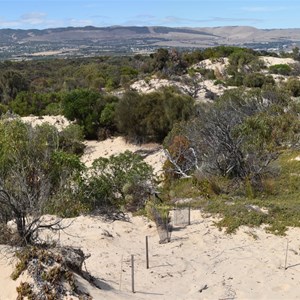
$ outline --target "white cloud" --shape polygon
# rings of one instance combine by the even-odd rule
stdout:
[[[68,20],[67,21],[68,25],[66,26],[80,27],[87,26],[92,24],[91,20],[85,19],[70,19]]]
[[[129,20],[118,24],[112,23],[112,18],[102,15],[96,15],[92,16],[88,19],[78,19],[74,18],[62,19],[50,19],[46,13],[42,12],[29,12],[22,15],[18,18],[14,20],[10,20],[0,17],[0,28],[5,28],[28,29],[37,28],[41,29],[45,28],[64,27],[70,26],[79,27],[92,25],[93,26],[109,26],[113,25],[134,26],[199,26],[203,24],[206,26],[215,26],[224,23],[233,23],[237,24],[244,23],[255,25],[264,21],[256,18],[234,18],[212,17],[201,19],[186,18],[174,16],[157,17],[149,14],[136,15]]]
[[[276,12],[280,11],[285,10],[288,8],[286,7],[268,6],[254,6],[250,7],[242,7],[242,11],[247,12],[255,12],[253,13],[260,12],[266,12],[264,13],[272,12]]]
[[[82,26],[93,25],[93,21],[86,19],[64,19],[66,20],[58,19],[49,19],[46,13],[40,12],[30,12],[20,16],[18,19],[13,20],[9,20],[0,17],[0,28],[4,28],[27,29],[38,28],[40,29],[53,27]]]
[[[3,28],[18,28],[20,25],[20,23],[16,21],[8,21],[4,19],[0,19],[0,27]]]
[[[158,26],[156,25],[165,26],[195,26],[206,23],[249,23],[254,24],[263,22],[263,19],[253,18],[232,18],[216,17],[212,17],[205,19],[196,19],[184,18],[173,16],[167,16],[163,18],[159,18],[149,15],[139,15],[126,22],[122,23],[122,25],[133,26],[133,25],[140,26]]]

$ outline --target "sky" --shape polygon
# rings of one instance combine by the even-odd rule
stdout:
[[[294,0],[181,0],[137,0],[133,1],[127,0],[46,0],[20,1],[14,0],[6,1],[0,0],[0,28],[27,29],[38,29],[75,26],[95,26],[99,27],[108,26],[158,26],[181,27],[201,27],[234,26],[241,25],[267,29],[276,28],[300,28],[300,0]]]

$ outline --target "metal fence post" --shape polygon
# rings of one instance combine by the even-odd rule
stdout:
[[[149,256],[148,241],[148,236],[146,236],[146,268],[149,269]]]
[[[135,293],[134,280],[134,255],[131,255],[131,269],[132,267],[131,271],[132,283],[132,292]]]

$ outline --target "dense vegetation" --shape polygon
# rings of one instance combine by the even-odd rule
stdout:
[[[0,81],[0,110],[2,117],[0,124],[0,207],[1,237],[15,238],[6,224],[7,220],[16,219],[17,228],[16,243],[36,243],[40,227],[57,228],[57,224],[45,224],[42,218],[43,213],[53,213],[63,216],[72,216],[89,211],[133,211],[144,209],[146,201],[152,199],[158,188],[151,168],[138,155],[126,153],[106,159],[97,159],[90,169],[80,163],[80,157],[84,149],[82,139],[105,139],[114,135],[122,135],[132,142],[139,143],[151,141],[163,143],[165,152],[168,158],[164,166],[164,177],[160,181],[161,200],[165,204],[174,197],[195,197],[195,205],[209,211],[222,213],[225,217],[219,226],[228,226],[228,231],[232,231],[242,224],[258,225],[262,223],[269,223],[272,229],[282,233],[288,224],[296,225],[298,198],[298,162],[291,164],[290,160],[298,155],[300,125],[299,121],[300,71],[299,64],[290,65],[279,64],[266,68],[259,56],[269,54],[236,47],[216,47],[189,53],[162,49],[148,56],[137,55],[133,57],[107,57],[61,60],[10,62],[1,62]],[[62,114],[74,123],[61,132],[49,125],[33,127],[16,118],[14,114],[27,115]],[[148,82],[152,77],[169,79],[179,83],[179,87],[167,87],[148,93],[140,93],[130,88],[131,83],[142,78]],[[197,100],[197,91],[203,87],[203,81],[208,79],[223,86],[232,87],[220,95],[208,95],[205,102]],[[207,59],[223,61],[226,57],[228,64],[224,73],[217,70],[195,67],[195,64]],[[268,208],[268,215],[248,208],[254,205]],[[276,186],[286,186],[284,201],[279,201],[283,191]],[[180,89],[180,83],[187,84],[188,90]],[[295,50],[290,56],[299,60]],[[288,172],[293,169],[294,176]]]

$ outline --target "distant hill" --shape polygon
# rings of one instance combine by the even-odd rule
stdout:
[[[150,51],[158,47],[199,48],[216,46],[221,45],[244,45],[248,47],[256,48],[285,50],[291,48],[296,45],[300,44],[300,29],[259,29],[247,26],[236,26],[197,28],[176,28],[155,26],[151,27],[122,26],[100,27],[87,26],[83,27],[54,28],[41,30],[34,29],[28,30],[0,29],[0,58],[4,59],[8,58],[27,57],[45,56],[50,55],[60,55],[89,56],[99,52],[122,53],[145,51]]]

